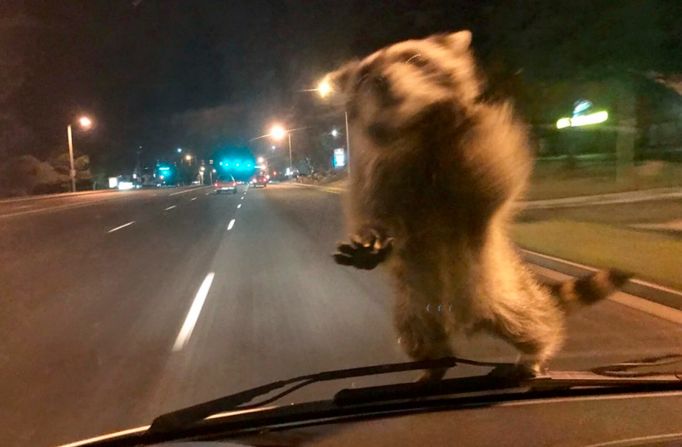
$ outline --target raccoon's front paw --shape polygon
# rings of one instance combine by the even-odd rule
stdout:
[[[339,243],[337,246],[337,251],[333,256],[337,264],[351,266],[360,269],[371,270],[386,259],[393,247],[393,238],[387,237],[375,229],[368,229],[362,231],[355,235],[351,236],[351,243]]]

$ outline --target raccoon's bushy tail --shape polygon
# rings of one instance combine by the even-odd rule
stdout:
[[[632,277],[632,274],[615,269],[609,269],[590,274],[586,276],[569,280],[561,283],[556,284],[551,287],[553,295],[559,299],[563,307],[568,310],[592,304],[604,298],[621,287],[628,279]]]

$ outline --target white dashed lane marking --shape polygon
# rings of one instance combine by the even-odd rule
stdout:
[[[170,206],[164,209],[164,211],[166,211],[176,208],[176,205],[171,205],[173,206]]]
[[[227,231],[229,231],[233,228],[235,223],[235,219],[231,219],[229,223],[228,222]]]
[[[215,274],[214,272],[209,272],[203,281],[196,294],[183,324],[178,334],[172,349],[174,351],[181,351],[188,341],[197,322],[201,311],[213,281]]]
[[[108,233],[112,233],[119,230],[134,224],[135,222],[136,221],[131,221],[129,222],[124,224],[113,228],[109,230],[108,229]]]

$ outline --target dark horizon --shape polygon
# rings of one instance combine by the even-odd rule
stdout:
[[[551,11],[542,6],[516,8],[497,1],[424,1],[416,12],[412,2],[350,2],[330,0],[310,6],[287,0],[240,3],[137,0],[108,2],[99,0],[75,2],[24,2],[0,6],[0,43],[9,55],[4,85],[9,86],[0,98],[6,111],[2,125],[3,143],[0,156],[30,154],[43,158],[66,149],[65,125],[82,112],[94,118],[97,127],[87,134],[77,132],[77,152],[90,154],[95,168],[121,168],[134,163],[136,149],[142,145],[144,160],[167,157],[178,146],[205,156],[220,148],[247,145],[250,138],[263,133],[263,127],[273,120],[288,120],[301,111],[301,89],[310,88],[320,76],[349,58],[360,56],[392,41],[466,28],[473,29],[476,53],[502,67],[502,74],[522,70],[530,79],[540,68],[552,75],[562,75],[577,61],[590,68],[603,60],[605,68],[680,69],[661,66],[660,61],[671,61],[666,55],[679,52],[679,45],[650,51],[651,42],[674,42],[680,26],[671,31],[659,29],[662,25],[671,26],[672,9],[680,7],[669,1],[652,2],[668,9],[629,2],[616,8],[574,1],[571,17],[564,6]],[[553,52],[555,48],[564,56],[558,61]],[[598,44],[589,40],[602,35]]]

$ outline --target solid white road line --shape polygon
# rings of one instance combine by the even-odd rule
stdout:
[[[191,187],[187,189],[176,192],[170,193],[169,196],[171,196],[188,193],[189,192],[195,191],[206,187]]]
[[[203,281],[196,294],[183,324],[172,348],[173,351],[179,351],[183,349],[190,337],[195,326],[215,276],[215,272],[209,272]]]
[[[197,199],[197,197],[194,197],[189,200],[192,201],[193,201]]]
[[[237,205],[238,210],[240,207],[241,209],[242,204],[241,203]]]
[[[108,230],[108,233],[112,233],[116,231],[129,226],[135,223],[135,221],[131,221],[129,222],[124,224]]]
[[[176,208],[176,205],[171,205],[173,206],[170,206],[164,209],[164,211],[166,211]]]
[[[227,231],[230,231],[233,227],[235,223],[235,219],[231,219],[227,227]]]

